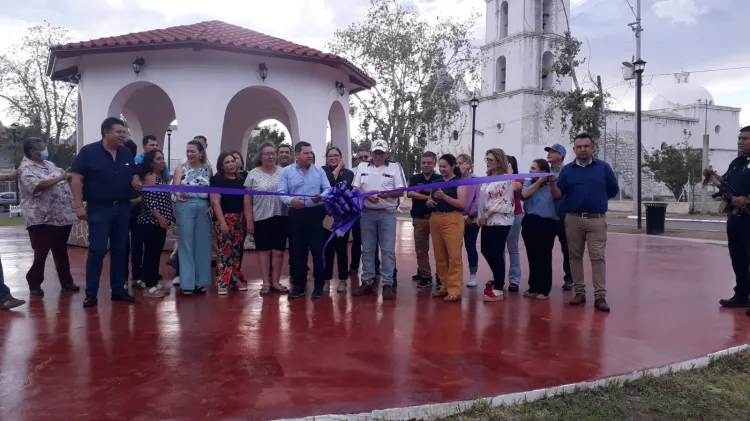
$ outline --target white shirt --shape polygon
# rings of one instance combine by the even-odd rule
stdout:
[[[486,225],[489,226],[512,226],[515,218],[514,212],[515,208],[514,193],[513,186],[511,181],[498,181],[494,182],[481,184],[478,199],[478,214],[481,218],[488,210],[495,213],[487,219]]]
[[[401,166],[397,163],[386,160],[384,164],[379,166],[367,162],[359,164],[356,169],[353,183],[353,187],[358,188],[364,192],[376,190],[379,191],[391,190],[405,187],[406,185],[404,174]],[[398,207],[399,202],[398,198],[381,198],[375,203],[366,200],[364,201],[365,207],[369,209],[394,209]]]

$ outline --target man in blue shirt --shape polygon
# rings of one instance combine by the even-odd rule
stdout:
[[[147,135],[142,138],[143,153],[137,155],[134,160],[135,164],[139,165],[142,163],[145,153],[149,152],[153,150],[159,150],[159,144],[157,138],[153,135]],[[168,167],[169,163],[167,163],[162,174],[163,178],[169,179],[171,175]]]
[[[555,234],[558,238],[563,256],[563,266],[564,276],[562,290],[569,291],[573,289],[573,279],[571,274],[568,244],[565,229],[565,214],[562,210],[562,200],[555,200],[557,212],[556,230]],[[566,149],[563,145],[555,144],[544,149],[547,153],[547,160],[553,173],[558,174],[562,168],[566,154]]]
[[[307,280],[307,271],[308,251],[313,254],[313,266],[314,286],[312,298],[317,299],[322,297],[324,284],[323,253],[325,241],[325,235],[322,227],[325,211],[322,206],[322,195],[328,192],[331,186],[324,170],[313,165],[313,154],[311,145],[306,142],[298,142],[295,146],[296,163],[290,165],[284,168],[280,175],[278,192],[289,196],[281,196],[282,202],[289,207],[289,239],[292,271],[293,289],[289,296],[290,299],[304,297]]]
[[[97,296],[104,258],[109,242],[110,254],[110,284],[112,301],[131,302],[136,300],[126,291],[127,247],[132,189],[140,190],[141,182],[136,173],[133,154],[123,144],[125,140],[124,121],[111,117],[104,120],[101,126],[102,141],[83,146],[72,165],[72,176],[71,185],[74,198],[76,215],[81,220],[88,220],[89,246],[86,267],[86,297],[83,303],[84,307],[96,306],[98,302]]]
[[[583,254],[587,245],[592,266],[592,276],[596,309],[607,313],[611,310],[606,300],[606,262],[605,258],[607,235],[606,213],[608,209],[608,200],[616,196],[620,190],[613,170],[608,163],[593,157],[593,141],[587,133],[581,133],[574,139],[574,148],[576,159],[562,168],[557,179],[557,185],[563,196],[562,210],[565,214],[566,233],[569,249],[570,263],[574,285],[575,296],[568,304],[573,305],[580,305],[586,302],[583,262]]]

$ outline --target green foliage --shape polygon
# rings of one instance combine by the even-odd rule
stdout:
[[[248,171],[255,167],[254,160],[261,145],[267,142],[270,142],[277,146],[286,140],[286,133],[278,129],[277,125],[273,124],[255,128],[260,132],[248,139],[248,146],[246,158],[246,167]]]
[[[690,147],[687,141],[680,145],[670,145],[660,149],[655,149],[650,152],[645,153],[643,157],[643,167],[653,175],[655,181],[662,183],[673,193],[675,200],[679,200],[679,198],[682,193],[684,186],[690,182],[690,187],[701,181],[702,149]]]
[[[75,130],[77,86],[66,82],[53,81],[46,75],[47,61],[50,47],[69,42],[67,30],[47,24],[30,27],[19,45],[13,46],[0,55],[0,100],[5,103],[8,112],[23,129],[18,129],[17,138],[21,142],[28,136],[36,136],[46,140],[52,162],[63,168],[67,168],[75,155],[75,142],[66,145],[65,141]],[[6,122],[8,126],[12,123]]]
[[[24,140],[30,137],[36,137],[44,139],[44,135],[39,126],[27,126],[19,125],[14,136],[10,128],[6,128],[7,134],[5,141],[0,146],[0,153],[10,157],[12,165],[17,168],[24,156],[23,147]],[[49,160],[62,169],[66,169],[70,167],[76,155],[76,146],[75,141],[65,142],[64,138],[62,142],[51,142],[47,141],[47,147],[49,155]]]
[[[555,74],[558,84],[562,78],[568,77],[572,78],[574,87],[569,91],[550,90],[547,94],[549,102],[545,110],[543,119],[549,131],[557,116],[559,121],[562,133],[566,133],[571,140],[582,131],[589,134],[595,142],[600,139],[605,121],[605,108],[609,97],[608,93],[600,93],[599,87],[589,88],[584,88],[579,85],[576,72],[577,68],[585,63],[585,59],[577,59],[582,43],[571,35],[570,31],[566,31],[563,37],[554,38],[549,42],[556,59],[551,67],[542,71],[549,77]]]
[[[377,80],[378,85],[367,92],[354,95],[350,111],[360,122],[361,141],[383,139],[389,143],[391,158],[401,163],[406,173],[413,173],[418,167],[415,155],[419,156],[429,140],[436,141],[443,139],[460,118],[460,106],[458,95],[466,80],[478,80],[479,58],[471,43],[477,15],[462,21],[451,18],[439,17],[433,21],[424,19],[413,6],[402,4],[397,0],[370,0],[370,9],[365,19],[335,33],[328,46],[331,52],[348,58]]]

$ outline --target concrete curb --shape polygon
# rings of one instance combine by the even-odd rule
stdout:
[[[677,222],[684,222],[707,223],[717,223],[726,224],[726,219],[695,219],[675,218],[671,218],[667,217],[664,221]],[[608,216],[609,218],[618,219],[624,219],[637,220],[637,216],[631,215],[626,216]],[[644,221],[647,219],[643,216],[640,220]]]
[[[613,232],[608,232],[608,234],[618,235],[637,236],[641,236],[651,238],[657,238],[669,240],[685,241],[688,242],[709,244],[720,245],[728,245],[728,241],[718,240],[713,240],[696,238],[692,238],[678,237],[658,235],[659,236],[644,234],[625,233]]]
[[[635,381],[647,376],[658,376],[707,366],[712,360],[730,355],[749,348],[750,344],[745,344],[716,352],[697,358],[656,368],[637,371],[627,374],[597,380],[564,385],[555,387],[504,395],[476,400],[472,400],[379,410],[356,414],[326,415],[292,419],[286,419],[278,421],[340,421],[409,420],[433,420],[454,415],[460,412],[468,410],[480,400],[488,401],[492,406],[513,405],[534,401],[544,398],[565,394],[569,394],[579,390],[592,389],[613,385],[622,385],[627,382]]]

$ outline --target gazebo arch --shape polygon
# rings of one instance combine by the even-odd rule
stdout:
[[[240,90],[230,99],[225,110],[220,147],[221,151],[238,150],[246,157],[248,145],[249,135],[260,122],[271,119],[277,120],[283,124],[289,132],[293,145],[299,138],[299,131],[296,112],[290,101],[280,92],[267,86],[254,85]]]
[[[108,109],[108,115],[118,117],[122,115],[126,120],[131,137],[141,150],[141,138],[146,135],[154,135],[160,143],[161,148],[165,149],[164,138],[167,129],[176,118],[175,108],[167,92],[159,86],[151,82],[137,81],[129,84],[120,89],[113,98]]]
[[[351,160],[351,142],[349,136],[349,129],[348,125],[349,121],[347,113],[342,104],[338,99],[331,104],[328,116],[328,121],[330,129],[331,141],[331,145],[340,148],[342,152],[342,157],[349,166]]]

